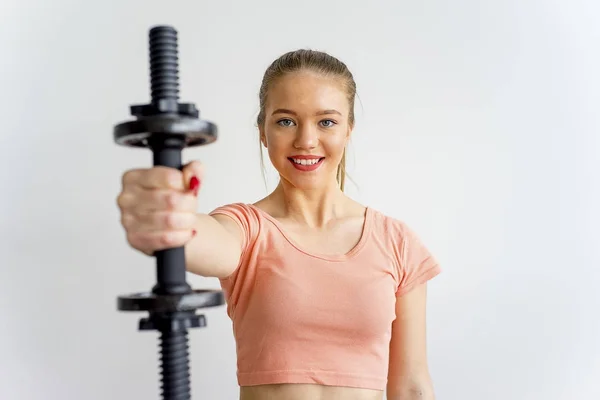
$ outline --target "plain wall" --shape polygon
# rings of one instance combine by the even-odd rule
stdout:
[[[1,92],[2,262],[0,268],[0,398],[4,400],[123,399],[158,399],[158,333],[137,331],[137,322],[144,314],[117,312],[115,299],[120,295],[150,290],[155,281],[155,262],[127,246],[115,204],[124,170],[151,165],[149,150],[119,147],[112,140],[112,127],[129,118],[129,105],[149,101],[147,31],[154,24],[171,24],[179,31],[181,102],[195,102],[204,118],[217,123],[221,134],[216,144],[184,151],[184,160],[201,159],[207,168],[198,211],[207,212],[219,205],[237,201],[253,202],[267,194],[261,174],[255,117],[258,111],[258,90],[264,69],[283,52],[304,47],[331,52],[348,64],[358,84],[357,125],[350,149],[348,193],[359,201],[409,223],[439,259],[445,272],[429,284],[428,342],[431,371],[438,400],[563,400],[600,398],[599,243],[599,47],[598,3],[593,1],[351,1],[305,2],[251,1],[32,1],[3,1],[1,16]],[[205,311],[209,327],[190,332],[193,399],[237,399],[235,346],[224,306]],[[219,288],[217,280],[188,276],[195,288]],[[270,168],[268,190],[278,181]]]

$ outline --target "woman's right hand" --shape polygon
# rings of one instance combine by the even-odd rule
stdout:
[[[117,198],[117,202],[121,215],[121,223],[125,230],[129,245],[147,255],[151,255],[158,250],[184,246],[195,234],[195,229],[198,219],[197,209],[198,205],[197,197],[203,175],[202,163],[195,161],[184,166],[182,171],[172,168],[158,166],[145,169],[133,169],[125,172],[122,177],[122,189]]]

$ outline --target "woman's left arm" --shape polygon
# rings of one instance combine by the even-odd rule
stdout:
[[[423,283],[403,295],[396,297],[396,318],[392,326],[392,336],[390,346],[389,368],[387,390],[387,400],[435,400],[435,396],[427,362],[426,339],[426,310],[427,284]]]

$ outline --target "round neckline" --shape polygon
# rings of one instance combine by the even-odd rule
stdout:
[[[275,226],[290,245],[291,245],[299,251],[311,257],[317,258],[328,261],[338,262],[348,260],[354,256],[363,248],[367,241],[371,228],[372,210],[369,206],[365,206],[364,219],[361,235],[357,243],[347,252],[343,254],[325,254],[312,252],[308,251],[298,244],[287,232],[281,223],[274,217],[265,211],[253,204],[247,204]]]

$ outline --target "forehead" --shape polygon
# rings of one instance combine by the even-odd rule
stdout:
[[[278,79],[271,85],[268,95],[267,107],[278,107],[293,109],[300,109],[304,108],[317,109],[326,109],[333,108],[340,111],[345,110],[349,107],[343,79],[325,76],[310,72],[297,72],[288,74]]]

